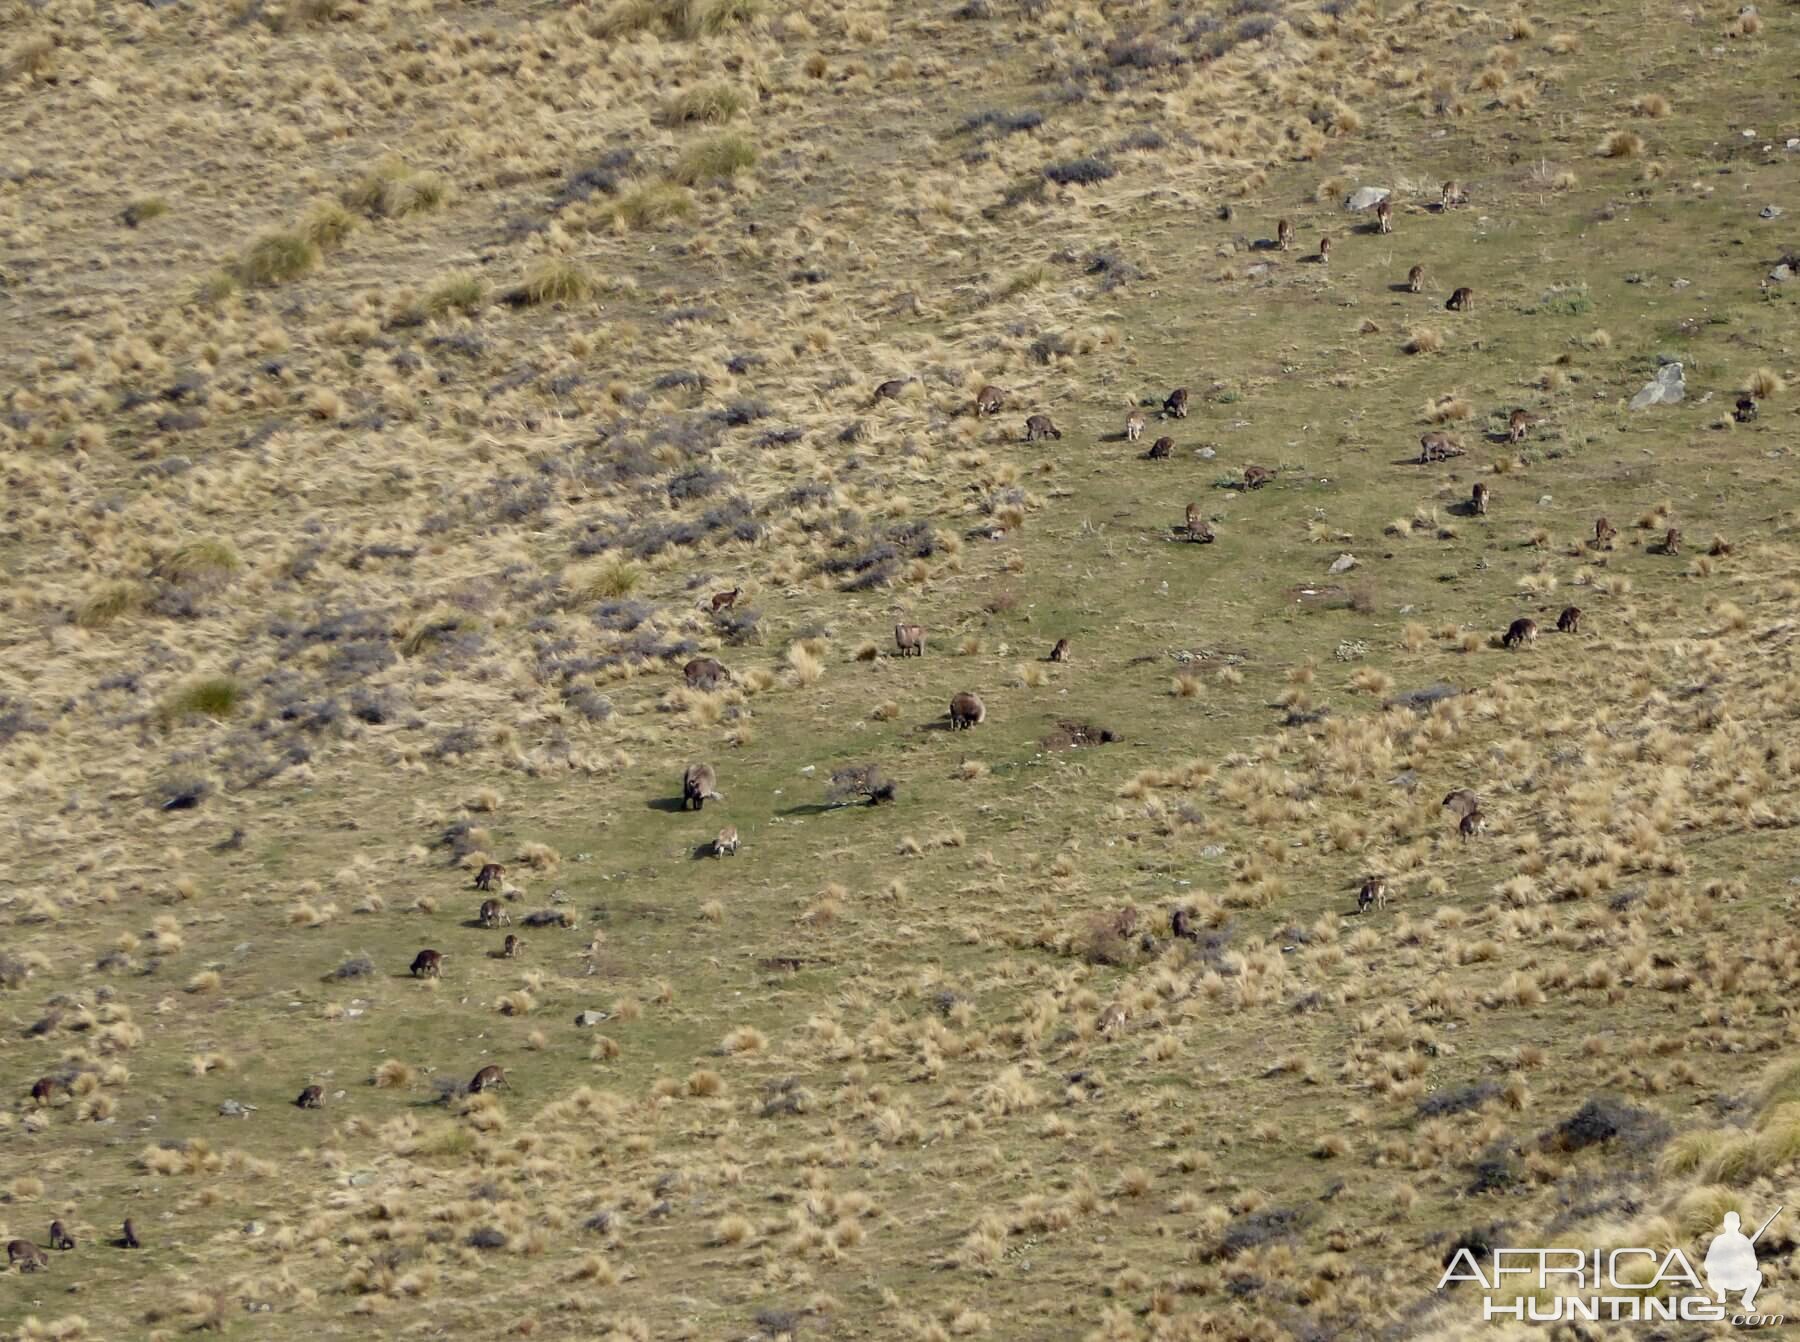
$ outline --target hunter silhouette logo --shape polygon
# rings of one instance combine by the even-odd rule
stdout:
[[[1741,1220],[1737,1212],[1725,1213],[1721,1230],[1708,1247],[1704,1262],[1707,1284],[1722,1305],[1728,1293],[1742,1292],[1741,1307],[1747,1314],[1753,1307],[1754,1297],[1762,1285],[1763,1275],[1758,1267],[1754,1246],[1783,1208],[1779,1206],[1753,1235],[1746,1238],[1740,1231]]]
[[[1584,1250],[1573,1248],[1485,1248],[1486,1268],[1473,1247],[1459,1247],[1447,1262],[1438,1291],[1459,1282],[1477,1283],[1487,1294],[1482,1301],[1483,1320],[1509,1319],[1521,1322],[1597,1321],[1614,1322],[1728,1322],[1743,1328],[1779,1327],[1785,1322],[1783,1315],[1752,1312],[1764,1279],[1754,1247],[1784,1209],[1778,1206],[1751,1236],[1742,1233],[1739,1213],[1727,1211],[1703,1258],[1704,1283],[1680,1248],[1660,1252],[1647,1247]],[[1739,1296],[1735,1308],[1727,1306],[1727,1296]]]

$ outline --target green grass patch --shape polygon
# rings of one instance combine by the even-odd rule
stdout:
[[[117,581],[104,584],[76,607],[74,618],[78,626],[91,629],[103,627],[119,617],[140,610],[148,599],[148,591],[142,584],[130,581]]]
[[[708,124],[725,124],[741,113],[746,103],[744,95],[732,86],[721,84],[709,84],[683,93],[668,102],[666,113],[668,120],[677,124],[703,123]]]
[[[300,229],[267,233],[253,243],[238,263],[238,276],[244,285],[267,287],[289,282],[310,272],[320,260],[320,248]]]
[[[482,306],[487,298],[486,282],[476,275],[458,275],[439,282],[427,294],[423,305],[426,312],[432,315],[443,315],[452,311],[471,312]]]
[[[612,206],[609,213],[616,225],[630,231],[653,227],[691,215],[694,207],[691,195],[683,188],[672,183],[649,183],[637,187],[622,195]]]
[[[163,558],[157,567],[158,575],[169,581],[180,584],[221,582],[242,569],[242,560],[230,542],[215,538],[204,538],[186,543]]]
[[[592,276],[578,261],[563,257],[549,257],[537,262],[528,272],[516,295],[519,302],[526,305],[575,302],[590,297],[595,287]]]
[[[757,159],[757,151],[747,137],[736,134],[722,134],[690,147],[679,160],[674,175],[677,180],[689,186],[704,182],[731,178],[753,166]]]
[[[302,219],[298,231],[316,247],[321,254],[337,250],[357,225],[356,217],[335,201],[323,200],[314,204]]]
[[[394,219],[439,208],[449,199],[449,187],[444,178],[434,172],[412,169],[395,157],[383,160],[342,193],[343,205],[375,219]]]
[[[189,684],[176,691],[163,702],[160,714],[166,723],[193,717],[204,717],[219,720],[229,717],[240,707],[247,697],[247,691],[241,683],[231,677],[210,677]]]

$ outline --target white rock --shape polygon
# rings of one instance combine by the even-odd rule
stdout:
[[[1328,571],[1334,575],[1341,574],[1350,570],[1356,566],[1357,561],[1353,555],[1346,552],[1339,555],[1331,564]]]
[[[1358,212],[1371,209],[1390,198],[1391,194],[1389,188],[1375,187],[1360,187],[1348,195],[1344,201],[1344,210],[1351,212]]]
[[[1641,409],[1660,404],[1673,404],[1681,401],[1685,396],[1684,366],[1679,362],[1670,362],[1660,367],[1655,376],[1628,402],[1631,409]]]

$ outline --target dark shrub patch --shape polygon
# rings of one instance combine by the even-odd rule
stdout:
[[[1044,177],[1059,185],[1090,185],[1107,180],[1116,175],[1117,169],[1108,161],[1094,157],[1084,157],[1051,165],[1044,170]]]
[[[716,492],[729,481],[724,473],[708,467],[695,467],[670,479],[665,488],[671,503],[706,498]]]
[[[992,136],[1004,136],[1033,130],[1042,125],[1044,119],[1041,113],[1033,110],[1017,113],[1011,113],[993,109],[989,109],[968,118],[963,122],[961,129],[963,133],[985,137]]]
[[[1669,1135],[1670,1125],[1660,1114],[1633,1106],[1611,1095],[1598,1095],[1591,1098],[1574,1114],[1540,1137],[1540,1145],[1547,1150],[1573,1152],[1617,1139],[1629,1149],[1641,1153],[1659,1148]]]
[[[1294,1234],[1302,1225],[1302,1213],[1298,1209],[1278,1206],[1266,1209],[1238,1218],[1227,1229],[1212,1257],[1216,1260],[1232,1258],[1248,1250]]]
[[[1477,1108],[1498,1094],[1500,1089],[1497,1084],[1487,1081],[1440,1092],[1428,1097],[1417,1106],[1417,1115],[1423,1119],[1461,1113]]]

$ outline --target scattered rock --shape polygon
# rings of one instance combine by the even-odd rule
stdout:
[[[1357,561],[1353,555],[1346,552],[1339,555],[1331,564],[1328,571],[1334,575],[1342,574],[1357,566]]]
[[[1630,409],[1641,409],[1660,404],[1674,404],[1684,400],[1685,386],[1683,365],[1679,362],[1669,362],[1659,368],[1656,374],[1629,402]]]
[[[1793,266],[1785,262],[1776,266],[1770,273],[1769,278],[1777,282],[1784,282],[1794,277],[1796,272]]]
[[[1197,450],[1197,455],[1204,460],[1213,460],[1216,456],[1216,451],[1210,447],[1203,447]]]
[[[1389,189],[1378,187],[1360,187],[1348,195],[1344,201],[1344,210],[1351,212],[1358,212],[1368,210],[1389,199],[1391,193]]]
[[[1773,205],[1766,205],[1759,213],[1759,217],[1766,220],[1777,218],[1784,213],[1781,207]]]
[[[236,1118],[247,1118],[251,1112],[255,1112],[256,1106],[246,1105],[233,1099],[227,1099],[219,1105],[220,1116]]]
[[[609,1018],[609,1013],[596,1010],[584,1010],[577,1015],[575,1022],[576,1026],[585,1028],[598,1025]]]

